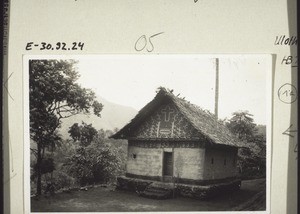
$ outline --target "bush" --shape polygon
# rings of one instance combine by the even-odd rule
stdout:
[[[89,146],[80,146],[80,142],[74,142],[71,140],[62,141],[64,142],[52,152],[45,151],[45,157],[41,164],[42,164],[42,193],[51,193],[58,190],[66,188],[71,188],[78,185],[82,186],[100,183],[116,182],[116,176],[124,174],[127,155],[126,153],[127,147],[127,141],[124,140],[104,139],[97,136]],[[36,194],[36,183],[37,179],[36,172],[36,158],[32,153],[31,158],[31,194]]]
[[[253,152],[249,149],[241,149],[241,151],[239,155],[238,163],[240,171],[241,177],[243,179],[250,179],[254,178],[265,177],[266,175],[266,161],[265,157],[258,156]]]
[[[53,182],[55,185],[55,190],[57,190],[65,188],[69,188],[75,185],[75,178],[74,178],[70,176],[66,173],[61,171],[54,171],[53,174]]]
[[[120,171],[121,166],[121,162],[119,157],[117,156],[118,152],[111,148],[106,144],[94,142],[90,145],[86,147],[79,147],[76,152],[73,156],[69,158],[66,164],[68,173],[75,178],[78,183],[82,186],[90,184],[99,183],[105,183],[111,180],[114,180],[117,172]]]

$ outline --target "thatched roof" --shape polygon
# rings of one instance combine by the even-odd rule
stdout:
[[[161,87],[154,99],[138,112],[138,114],[126,125],[119,131],[110,138],[119,139],[125,139],[129,137],[132,130],[133,130],[148,116],[153,112],[163,103],[167,101],[173,103],[183,115],[199,133],[199,135],[203,135],[209,139],[213,144],[217,144],[238,147],[244,147],[242,143],[236,140],[235,138],[224,124],[216,118],[214,114],[202,109],[196,105],[192,104],[185,100],[176,96],[170,91],[166,89]]]

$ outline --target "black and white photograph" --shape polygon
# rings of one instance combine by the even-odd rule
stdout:
[[[269,207],[270,174],[272,75],[272,55],[254,54],[221,54],[124,55],[118,55],[52,55],[28,56],[24,58],[24,102],[27,103],[28,117],[24,124],[28,134],[25,144],[25,197],[31,212],[156,212],[214,212],[267,211]]]

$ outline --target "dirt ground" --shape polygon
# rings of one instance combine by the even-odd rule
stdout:
[[[228,193],[206,201],[187,198],[178,198],[163,200],[157,200],[140,197],[135,193],[123,191],[115,191],[111,189],[103,187],[97,187],[84,191],[73,191],[69,193],[60,193],[50,197],[42,197],[38,199],[34,198],[31,199],[31,211],[34,212],[105,212],[152,211],[219,211],[242,210],[265,210],[265,179],[258,179],[254,180],[243,181],[241,189],[238,191]],[[259,208],[255,202],[256,207],[252,207],[252,201],[256,201],[259,196],[260,204]]]

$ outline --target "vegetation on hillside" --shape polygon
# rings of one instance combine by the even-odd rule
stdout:
[[[67,171],[61,169],[65,164],[65,159],[61,157],[54,157],[59,154],[59,150],[63,148],[72,156],[80,150],[76,145],[76,140],[80,141],[81,147],[85,150],[89,150],[85,147],[90,146],[97,131],[90,125],[83,124],[82,127],[74,125],[71,132],[75,147],[64,146],[71,142],[63,140],[58,131],[61,125],[63,119],[71,117],[80,113],[87,114],[93,113],[99,117],[104,106],[96,100],[95,93],[89,89],[83,88],[76,82],[79,78],[79,74],[76,68],[76,61],[70,60],[29,60],[29,74],[30,78],[29,82],[30,102],[30,134],[31,142],[36,145],[31,147],[31,154],[36,158],[31,158],[31,177],[32,185],[36,185],[35,193],[38,195],[42,194],[42,191],[48,191],[53,192],[59,185],[56,183],[71,183],[77,182],[78,178],[74,177]],[[78,140],[76,137],[76,129],[82,128],[82,136]],[[57,159],[63,161],[58,163]],[[66,154],[63,154],[66,159]]]
[[[239,140],[244,142],[245,147],[239,149],[238,158],[238,165],[241,177],[245,179],[249,178],[264,177],[266,176],[266,127],[262,125],[256,125],[253,119],[253,115],[246,111],[239,111],[233,113],[231,119],[225,124],[229,129]]]
[[[48,164],[43,164],[42,183],[42,193],[54,192],[63,189],[65,190],[71,188],[80,187],[88,185],[115,183],[116,176],[123,175],[125,172],[127,145],[127,141],[123,140],[119,140],[109,139],[107,135],[103,135],[103,132],[110,133],[114,133],[110,130],[98,130],[90,142],[91,143],[86,144],[85,138],[83,142],[70,138],[67,140],[63,140],[61,144],[52,151],[46,151],[45,158],[45,162]],[[32,194],[36,194],[36,174],[35,176],[36,169],[32,167],[31,187]],[[36,162],[35,158],[31,158],[31,166]],[[84,124],[92,128],[92,124]]]

